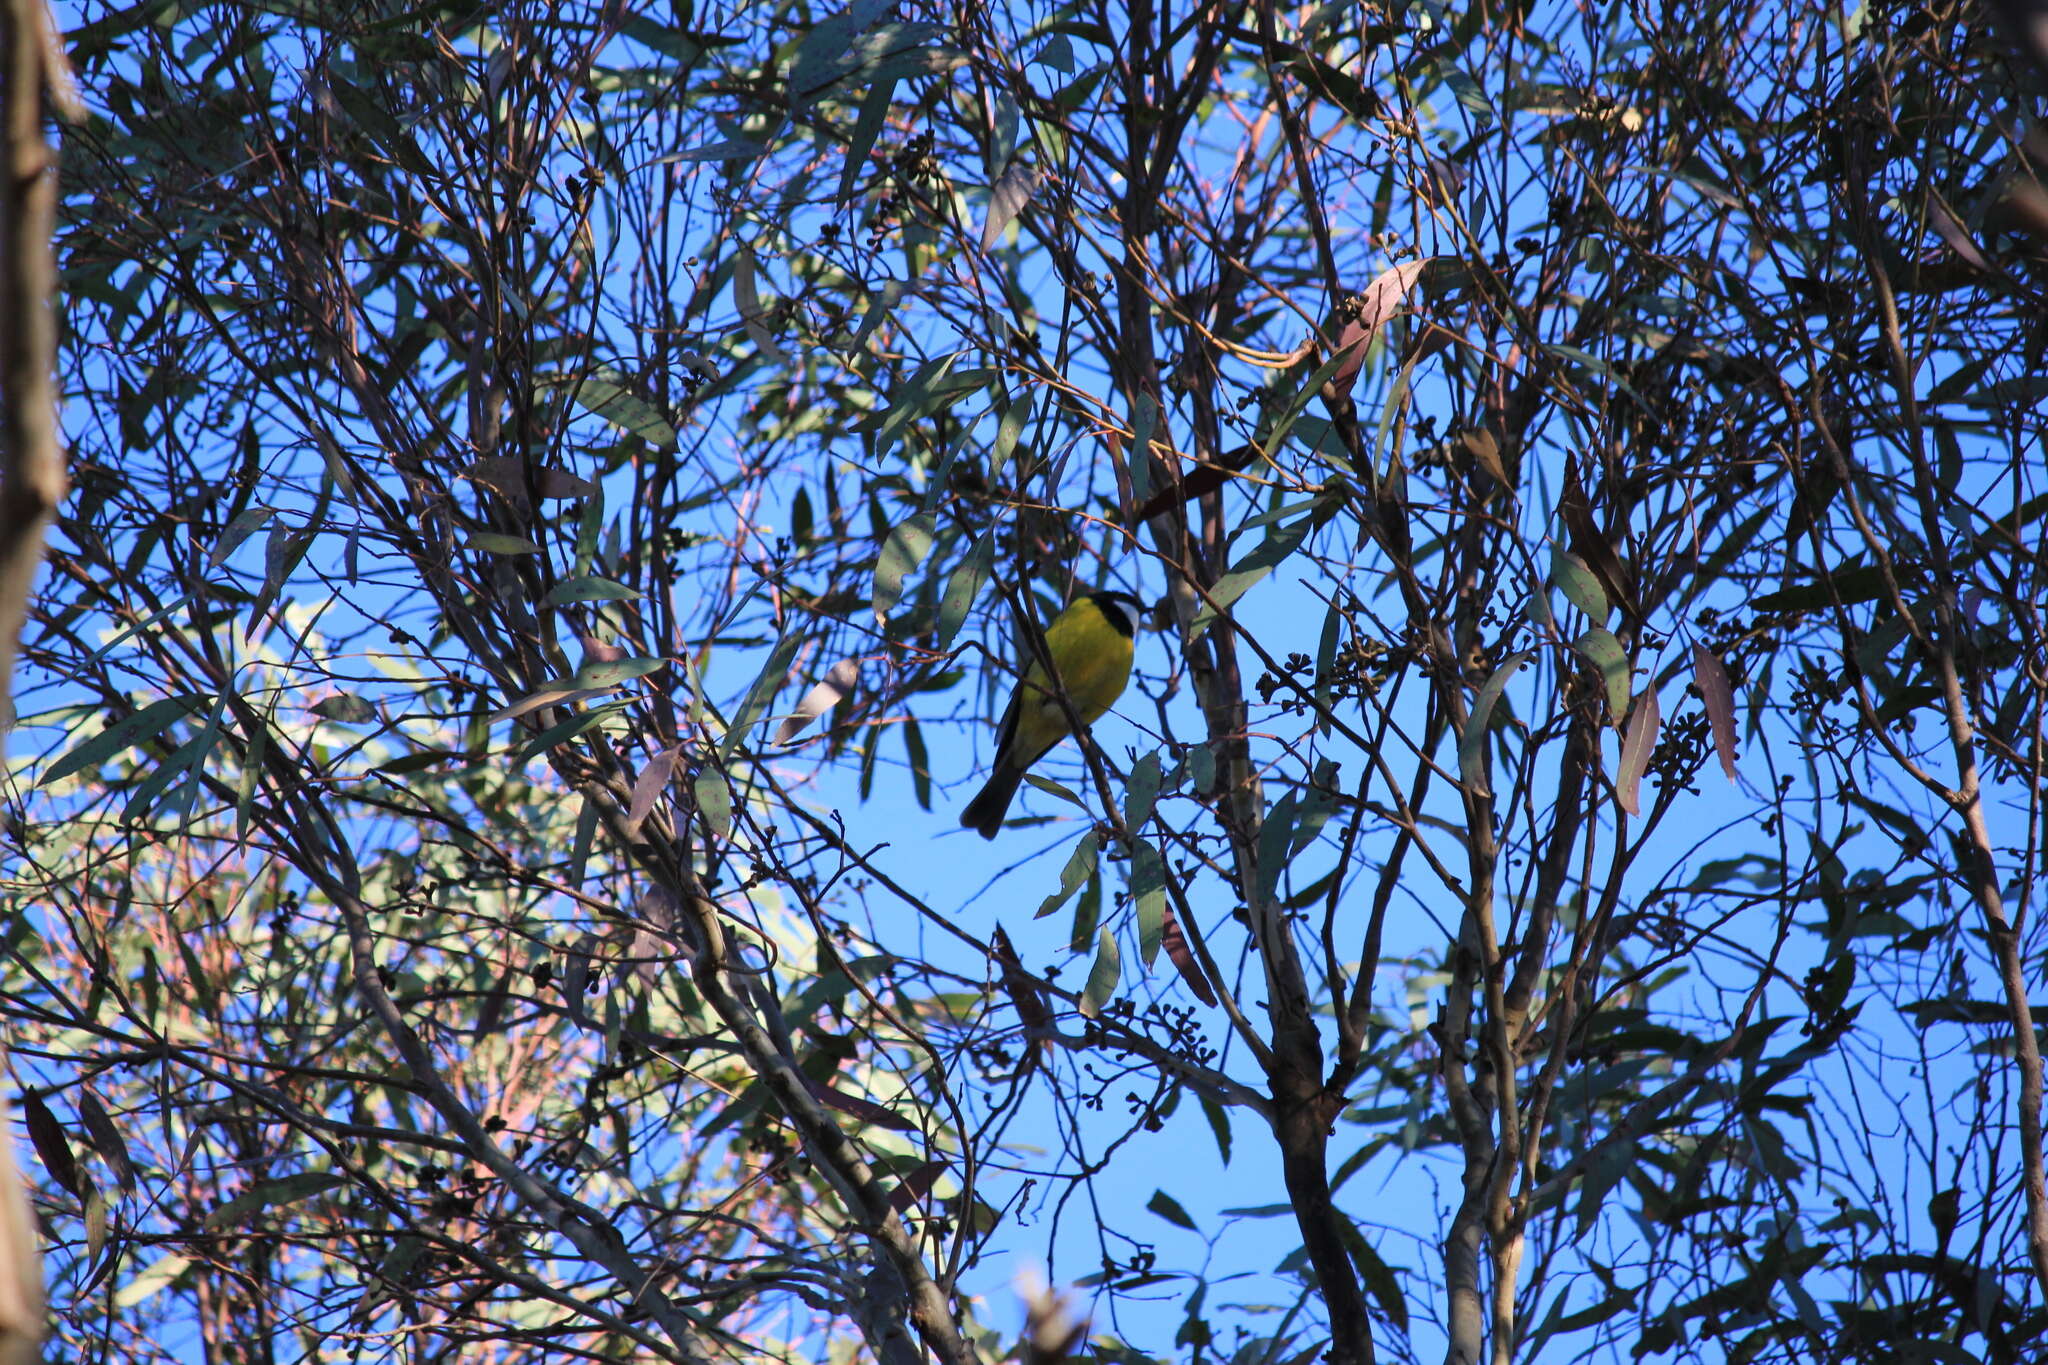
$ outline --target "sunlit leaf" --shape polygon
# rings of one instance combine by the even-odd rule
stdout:
[[[505,533],[478,530],[467,533],[467,541],[477,549],[496,554],[515,556],[541,553],[541,547],[529,539]]]
[[[842,659],[833,665],[822,678],[807,691],[794,710],[777,729],[774,741],[779,745],[787,745],[794,741],[812,721],[831,710],[852,693],[859,681],[859,663],[853,659]]]
[[[1028,202],[1036,190],[1038,175],[1036,166],[1022,161],[1010,165],[993,187],[980,242],[981,249],[988,252],[1001,237],[1003,232]]]
[[[1660,723],[1659,701],[1655,687],[1648,687],[1635,700],[1624,736],[1616,779],[1617,799],[1622,809],[1632,815],[1640,815],[1639,786],[1654,750]]]
[[[1356,309],[1338,332],[1330,355],[1340,361],[1327,382],[1344,394],[1352,391],[1370,345],[1379,330],[1394,317],[1419,278],[1436,258],[1423,257],[1391,266],[1378,275],[1358,298]]]
[[[1597,577],[1578,557],[1559,546],[1553,546],[1551,554],[1551,576],[1567,599],[1597,625],[1606,621],[1610,610],[1605,593]]]
[[[714,768],[706,767],[700,771],[694,781],[693,788],[696,805],[715,837],[722,839],[730,835],[733,815],[733,801],[731,791],[723,774]]]
[[[1079,1010],[1086,1017],[1097,1018],[1113,997],[1120,980],[1121,969],[1120,954],[1112,929],[1104,925],[1098,932],[1097,951],[1079,1002]]]
[[[679,441],[676,428],[651,400],[643,396],[626,376],[615,369],[603,367],[582,378],[572,391],[576,402],[593,414],[659,448],[673,449]]]
[[[1574,648],[1598,669],[1603,678],[1611,715],[1617,719],[1626,712],[1632,687],[1632,671],[1625,649],[1612,633],[1601,627],[1595,627],[1582,635],[1574,644]]]
[[[578,602],[595,601],[626,601],[640,599],[642,592],[612,580],[592,575],[583,575],[560,582],[546,594],[543,600],[546,605],[555,606]]]

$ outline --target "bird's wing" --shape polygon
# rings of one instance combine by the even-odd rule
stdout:
[[[998,741],[994,765],[1000,767],[1012,759],[1012,750],[1015,743],[1025,688],[1021,682],[1015,687],[999,725]]]

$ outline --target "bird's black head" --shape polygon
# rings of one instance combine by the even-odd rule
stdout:
[[[1094,601],[1114,627],[1126,637],[1134,636],[1136,628],[1148,616],[1148,608],[1136,596],[1118,591],[1103,591],[1089,594],[1090,600]]]

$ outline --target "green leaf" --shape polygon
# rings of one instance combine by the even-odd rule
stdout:
[[[872,606],[877,618],[886,618],[902,598],[903,578],[916,568],[930,550],[936,518],[930,513],[919,513],[902,522],[890,532],[879,553],[875,570]]]
[[[1402,1333],[1407,1333],[1409,1321],[1407,1305],[1394,1271],[1384,1262],[1370,1242],[1350,1219],[1340,1214],[1339,1233],[1362,1280],[1395,1328]]]
[[[466,540],[475,548],[491,553],[514,556],[541,553],[541,547],[529,539],[511,534],[488,531],[471,531]]]
[[[1751,611],[1762,614],[1788,613],[1828,608],[1838,601],[1846,606],[1879,599],[1890,593],[1885,569],[1878,565],[1859,565],[1824,571],[1816,579],[1757,597],[1750,602]]]
[[[1034,773],[1027,773],[1024,780],[1027,784],[1044,793],[1086,812],[1086,805],[1076,793],[1062,784]]]
[[[1481,687],[1476,695],[1464,731],[1459,737],[1458,749],[1461,778],[1475,797],[1491,795],[1486,778],[1486,747],[1490,716],[1508,681],[1531,654],[1522,651],[1504,661]]]
[[[1437,69],[1442,80],[1452,91],[1458,103],[1476,116],[1482,128],[1494,122],[1497,117],[1490,100],[1479,82],[1459,67],[1445,61]]]
[[[1119,982],[1121,973],[1120,954],[1112,930],[1105,926],[1098,930],[1097,951],[1079,1005],[1080,1013],[1089,1018],[1097,1018],[1112,998]]]
[[[1062,872],[1059,890],[1042,902],[1034,918],[1042,918],[1058,910],[1093,873],[1097,865],[1098,853],[1097,835],[1092,831],[1083,835],[1072,851]]]
[[[275,509],[260,505],[246,508],[232,519],[209,558],[208,570],[219,568],[225,560],[275,513]]]
[[[983,535],[948,577],[940,605],[935,632],[935,644],[940,649],[948,649],[959,630],[990,573],[993,562],[994,543],[992,531]]]
[[[1163,1190],[1155,1190],[1154,1194],[1145,1207],[1170,1223],[1192,1231],[1197,1231],[1196,1225],[1180,1204]]]
[[[301,1172],[288,1176],[259,1182],[206,1215],[202,1225],[209,1230],[240,1227],[244,1219],[253,1213],[302,1201],[347,1183],[344,1176],[330,1172]]]
[[[932,786],[929,757],[921,729],[916,720],[912,718],[906,720],[902,727],[913,786],[913,793],[921,809],[931,811],[931,794]]]
[[[655,158],[651,164],[737,160],[757,158],[767,150],[767,145],[754,140],[729,138]]]
[[[1136,912],[1142,961],[1148,969],[1154,964],[1162,943],[1167,900],[1165,886],[1166,870],[1159,851],[1148,841],[1139,840],[1133,849],[1130,889]]]
[[[1008,165],[1019,143],[1021,124],[1021,111],[1015,98],[1009,91],[998,89],[993,97],[988,152],[986,163],[988,177],[993,180],[999,177]]]
[[[663,659],[650,656],[632,656],[625,659],[587,663],[581,667],[566,682],[577,689],[604,689],[655,672],[665,665]]]
[[[999,476],[1009,460],[1031,418],[1032,400],[1027,392],[1009,404],[1001,416],[991,460],[991,471]]]
[[[1253,550],[1221,576],[1197,612],[1189,632],[1191,639],[1200,636],[1216,618],[1254,585],[1268,575],[1302,543],[1311,529],[1312,518],[1305,518],[1288,526],[1274,528]]]
[[[704,767],[696,776],[693,786],[697,809],[703,816],[714,836],[723,839],[729,836],[732,824],[733,804],[731,792],[724,776],[716,768]]]
[[[38,787],[46,787],[90,766],[96,766],[118,752],[156,738],[178,720],[202,709],[205,699],[194,694],[183,694],[154,702],[110,725],[98,734],[76,746],[55,762],[39,779]]]
[[[637,393],[626,375],[611,367],[602,367],[585,377],[572,391],[577,404],[608,422],[662,449],[674,449],[678,443],[677,429],[653,402]]]
[[[850,136],[837,194],[842,202],[850,198],[857,187],[860,173],[867,161],[884,126],[892,103],[897,82],[894,78],[875,81],[865,97]]]
[[[1567,599],[1597,625],[1607,620],[1610,610],[1605,593],[1597,577],[1583,561],[1562,547],[1553,545],[1551,559],[1551,576]]]
[[[730,758],[751,728],[760,720],[787,679],[794,657],[804,638],[801,633],[793,630],[777,642],[757,675],[719,746],[721,762]]]
[[[1218,1149],[1221,1164],[1227,1168],[1231,1157],[1232,1145],[1232,1132],[1228,1108],[1205,1094],[1198,1096],[1201,1109],[1210,1127]]]
[[[1071,952],[1078,953],[1084,950],[1093,939],[1100,920],[1103,891],[1103,880],[1099,872],[1088,878],[1077,900],[1070,925],[1068,945]]]
[[[629,702],[614,702],[575,714],[533,737],[513,757],[513,766],[520,766],[557,744],[567,742],[593,727],[627,710]],[[397,765],[416,757],[425,757],[429,762],[448,756],[438,751],[431,751],[424,756],[414,755],[383,765],[383,770],[397,770]]]
[[[592,575],[583,575],[560,582],[547,593],[543,600],[545,605],[554,606],[577,602],[598,601],[626,601],[638,599],[643,595],[640,591],[609,579]]]
[[[1261,908],[1271,902],[1279,879],[1289,862],[1288,854],[1293,842],[1297,800],[1294,792],[1289,790],[1270,808],[1260,829],[1258,845],[1257,891]]]
[[[191,1264],[190,1258],[170,1253],[154,1261],[114,1294],[114,1301],[117,1307],[125,1309],[144,1302],[176,1280]]]
[[[1162,784],[1162,763],[1157,751],[1142,756],[1133,767],[1126,785],[1125,812],[1126,827],[1134,834],[1150,819]]]
[[[367,723],[375,720],[377,715],[373,705],[359,696],[348,693],[341,693],[318,701],[310,708],[314,714],[331,721],[356,724]]]
[[[1604,628],[1597,627],[1588,631],[1574,643],[1574,647],[1602,673],[1611,713],[1617,719],[1626,713],[1632,689],[1631,670],[1626,652],[1617,638]]]

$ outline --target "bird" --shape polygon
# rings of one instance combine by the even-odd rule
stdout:
[[[1069,712],[1085,727],[1101,717],[1124,691],[1133,665],[1135,629],[1146,613],[1140,600],[1124,592],[1099,591],[1078,597],[1055,617],[1044,633],[1044,657],[1050,660],[1068,704],[1064,708],[1048,681],[1045,661],[1035,657],[1024,672],[1004,711],[992,772],[980,792],[963,808],[961,824],[993,840],[1027,770],[1070,733]]]

